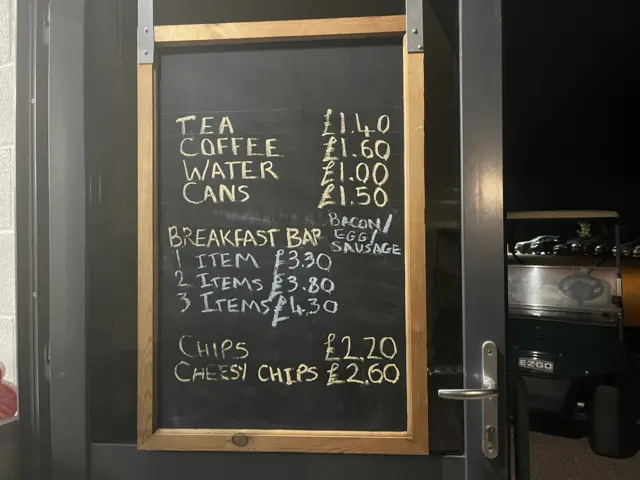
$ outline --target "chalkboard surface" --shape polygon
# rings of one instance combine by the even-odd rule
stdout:
[[[157,164],[158,306],[156,340],[156,426],[162,428],[407,431],[407,394],[404,239],[403,103],[403,52],[401,39],[370,40],[327,41],[217,47],[161,54],[158,67],[158,157]]]

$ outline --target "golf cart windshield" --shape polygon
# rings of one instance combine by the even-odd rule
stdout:
[[[619,263],[613,253],[613,247],[619,244],[617,225],[618,213],[610,211],[535,211],[507,213],[508,273],[508,298],[509,310],[526,311],[534,315],[543,312],[572,313],[593,313],[598,315],[614,313],[620,310],[618,298],[621,294],[621,285],[619,281]],[[514,234],[519,223],[530,223],[524,233]],[[540,241],[539,237],[547,237],[552,240]],[[530,222],[515,222],[523,219]]]

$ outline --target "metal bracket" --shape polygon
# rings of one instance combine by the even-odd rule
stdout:
[[[154,61],[154,46],[155,42],[154,35],[153,4],[153,0],[138,0],[138,64],[152,64]]]
[[[406,25],[407,45],[408,53],[422,53],[424,50],[423,14],[423,0],[405,0],[406,16]]]

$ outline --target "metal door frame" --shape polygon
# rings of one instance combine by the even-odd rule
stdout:
[[[459,20],[460,90],[460,118],[462,237],[462,266],[464,381],[465,388],[482,388],[481,356],[482,344],[487,339],[495,342],[501,355],[500,401],[501,409],[500,449],[509,452],[506,375],[504,357],[506,352],[505,296],[503,180],[502,157],[502,23],[501,0],[460,0]],[[465,402],[465,449],[467,460],[467,478],[491,478],[494,470],[500,470],[500,478],[508,478],[509,455],[501,455],[498,463],[489,462],[478,447],[483,430],[481,402]]]
[[[84,0],[53,0],[50,5],[49,92],[49,189],[48,193],[49,239],[45,248],[49,258],[51,382],[51,449],[53,478],[64,480],[98,479],[171,478],[184,473],[185,466],[192,472],[210,472],[220,462],[236,470],[237,479],[251,472],[245,458],[237,455],[189,455],[186,461],[185,454],[138,452],[134,445],[89,444],[87,432],[86,310],[84,294],[86,263],[85,247],[86,199],[90,192],[91,184],[84,157]],[[481,345],[486,340],[494,340],[501,352],[505,351],[504,276],[502,181],[502,77],[501,0],[459,0],[459,63],[462,224],[462,263],[465,388],[481,388]],[[415,468],[424,469],[426,479],[482,479],[507,477],[508,454],[491,463],[481,452],[482,429],[480,401],[465,404],[465,455],[457,457],[430,456],[422,458],[371,456],[333,456],[330,463],[325,456],[299,454],[286,456],[287,471],[296,473],[297,478],[320,478],[315,472],[320,463],[332,465],[321,474],[337,474],[352,469],[356,472],[373,471],[375,479],[393,473],[399,465],[419,461]],[[258,463],[260,470],[282,468],[282,455],[263,455]],[[507,451],[506,428],[502,428],[501,449]],[[500,404],[505,405],[506,388],[502,387]],[[502,425],[507,426],[504,411]]]
[[[16,143],[15,151],[16,183],[16,291],[17,347],[19,402],[20,478],[41,478],[48,473],[50,444],[49,413],[48,343],[49,339],[48,322],[48,253],[45,249],[48,241],[48,142],[48,0],[25,0],[16,2]]]

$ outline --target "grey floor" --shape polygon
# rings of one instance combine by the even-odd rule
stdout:
[[[546,425],[541,421],[533,421],[532,428],[539,430],[530,434],[532,480],[640,480],[640,453],[636,453],[633,457],[625,459],[612,459],[596,456],[590,451],[588,441],[585,435],[584,425],[565,426],[559,427],[548,420]],[[638,439],[636,434],[636,444]]]

